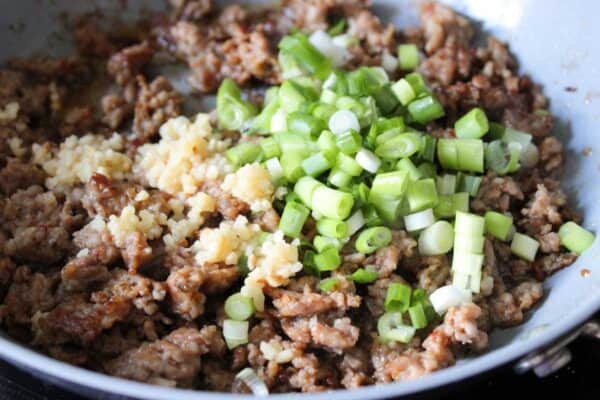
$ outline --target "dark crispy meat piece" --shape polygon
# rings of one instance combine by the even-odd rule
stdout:
[[[414,254],[417,244],[417,242],[413,239],[404,231],[394,231],[390,245],[377,250],[374,256],[366,260],[365,263],[374,266],[380,278],[387,278],[395,271],[401,261],[410,257]]]
[[[445,45],[460,44],[468,44],[473,36],[473,30],[468,20],[458,15],[447,6],[434,2],[426,2],[421,9],[421,23],[426,40],[425,49],[428,54],[431,54]]]
[[[273,304],[281,317],[309,316],[330,310],[354,308],[360,306],[360,296],[334,291],[325,294],[314,293],[309,290],[304,292],[298,292],[287,290],[271,288],[265,288],[266,294],[273,298]]]
[[[293,341],[305,344],[311,344],[316,347],[323,347],[341,353],[342,350],[353,347],[357,343],[359,336],[359,328],[352,325],[350,318],[340,318],[336,319],[330,324],[316,316],[309,318],[303,317],[282,320],[282,329]]]
[[[121,269],[111,271],[112,276],[103,289],[92,294],[89,300],[83,294],[71,296],[48,312],[37,312],[33,319],[33,330],[35,334],[35,343],[42,345],[69,343],[88,345],[103,331],[111,328],[118,322],[125,320],[133,309],[138,309],[149,315],[156,313],[158,309],[157,301],[163,300],[165,296],[164,285],[139,275],[132,275]]]
[[[143,77],[138,77],[138,81],[140,88],[134,111],[134,123],[133,127],[136,136],[134,140],[136,145],[141,145],[147,142],[156,136],[161,125],[169,119],[173,118],[181,114],[182,97],[171,85],[167,79],[162,76],[154,79],[149,85]]]
[[[235,220],[240,215],[249,213],[251,207],[245,202],[238,199],[227,192],[221,189],[220,183],[213,181],[206,181],[202,187],[201,190],[215,199],[217,204],[217,211],[226,219]]]
[[[23,161],[23,160],[16,158],[9,158],[6,165],[0,170],[0,189],[4,195],[10,196],[19,189],[25,189],[30,186],[37,185],[43,185],[46,175],[39,167]]]
[[[472,206],[475,211],[480,212],[491,210],[501,211],[503,212],[508,211],[513,202],[523,200],[523,194],[520,189],[518,183],[514,181],[512,177],[498,177],[493,172],[489,172],[483,179],[477,196],[472,202]]]
[[[187,320],[193,320],[204,313],[204,304],[206,300],[206,296],[200,291],[206,279],[204,271],[200,268],[193,266],[185,266],[185,267],[172,271],[166,281],[170,304],[174,312],[180,315]]]
[[[21,266],[15,270],[12,283],[4,300],[4,308],[2,312],[4,322],[10,325],[15,324],[29,324],[33,315],[39,311],[46,311],[52,308],[57,303],[58,299],[55,295],[56,287],[59,281],[59,276],[56,274],[51,274],[33,273],[27,266]]]
[[[417,275],[419,282],[419,287],[424,289],[431,293],[438,288],[446,284],[446,283],[450,277],[450,268],[446,254],[440,256],[425,256],[421,258],[422,269],[418,271]]]
[[[112,55],[107,64],[107,71],[115,80],[119,85],[124,86],[133,80],[134,80],[141,70],[152,58],[154,51],[148,42],[144,41],[142,43],[127,47]]]
[[[194,21],[199,20],[205,17],[212,11],[213,7],[213,0],[169,0],[170,4],[175,10],[175,12],[179,19],[186,20],[192,20]]]
[[[108,281],[110,278],[110,274],[106,266],[98,262],[98,258],[92,253],[88,253],[87,255],[77,256],[66,264],[61,271],[61,278],[63,286],[67,291],[82,291],[94,285]]]
[[[73,36],[77,47],[80,53],[85,55],[103,58],[110,56],[116,49],[107,36],[91,18],[80,18],[75,24],[73,31]]]
[[[118,376],[134,380],[168,386],[191,387],[193,382],[201,367],[201,356],[209,352],[214,343],[219,341],[223,343],[218,330],[215,326],[208,326],[200,330],[189,328],[179,328],[160,340],[142,344],[139,348],[129,351],[117,358],[106,363],[105,370],[112,375]]]
[[[20,190],[13,194],[4,205],[2,216],[5,226],[12,236],[5,244],[5,250],[7,254],[23,261],[46,265],[54,263],[63,258],[72,248],[70,233],[82,225],[83,219],[79,214],[71,215],[75,210],[69,201],[65,201],[62,196],[51,192],[45,192],[40,186],[32,186],[25,190]]]
[[[85,193],[82,199],[82,204],[90,216],[94,216],[98,215],[107,218],[111,215],[119,215],[125,206],[131,204],[135,204],[136,208],[140,210],[145,209],[155,212],[169,213],[170,209],[168,202],[171,197],[166,193],[156,190],[147,190],[149,197],[142,201],[135,201],[135,197],[140,191],[144,190],[142,186],[125,182],[116,182],[99,173],[95,173],[86,185]]]
[[[99,230],[92,226],[87,225],[73,234],[73,243],[80,249],[88,249],[89,253],[97,260],[99,264],[110,265],[118,259],[120,254],[119,250],[113,242],[110,232],[106,228]]]
[[[544,171],[548,173],[556,171],[562,166],[563,162],[563,146],[557,138],[551,136],[543,139],[539,146],[540,161]]]

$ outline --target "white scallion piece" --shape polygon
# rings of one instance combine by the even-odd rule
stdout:
[[[249,325],[248,321],[239,321],[228,319],[223,320],[223,336],[226,342],[229,349],[232,349],[240,345],[248,343],[248,335]]]
[[[363,214],[361,210],[358,210],[348,218],[346,222],[347,224],[348,232],[348,236],[352,236],[353,235],[361,229],[365,224],[365,222]]]
[[[270,128],[271,132],[275,133],[280,132],[285,132],[287,129],[287,114],[283,108],[280,108],[273,116],[270,123]]]
[[[345,46],[340,46],[333,40],[329,34],[321,30],[320,30],[310,34],[309,41],[324,55],[331,60],[334,66],[339,67],[344,65],[348,60],[350,56]]]
[[[348,110],[339,110],[333,114],[330,118],[328,123],[330,131],[336,135],[339,135],[347,132],[351,130],[358,132],[360,132],[360,126],[359,121],[357,117],[352,111]]]
[[[404,221],[405,227],[407,231],[412,232],[420,230],[426,228],[435,223],[435,217],[432,209],[428,209],[415,213],[404,216]]]
[[[538,163],[539,159],[539,153],[538,149],[536,145],[532,143],[528,143],[521,151],[520,162],[523,167],[528,168],[532,168]]]
[[[454,233],[452,225],[446,221],[438,221],[421,232],[418,242],[419,253],[426,256],[440,255],[448,253],[452,249],[454,238]]]
[[[537,252],[539,247],[539,242],[532,238],[526,235],[516,232],[513,237],[511,244],[511,249],[512,253],[528,261],[534,261]]]
[[[355,157],[356,162],[365,170],[371,173],[375,174],[383,162],[373,153],[369,150],[363,148],[358,151]]]
[[[272,181],[277,181],[282,178],[284,174],[283,169],[280,162],[278,158],[274,157],[264,162],[265,166],[271,177]]]
[[[263,397],[264,396],[268,396],[269,394],[268,388],[262,379],[260,379],[254,370],[250,368],[245,368],[236,375],[236,379],[242,380],[250,389],[254,395]]]
[[[449,308],[461,305],[461,304],[472,301],[472,296],[470,291],[462,289],[453,285],[448,285],[436,289],[429,297],[429,299],[436,312],[441,315],[445,313]]]
[[[389,72],[393,72],[397,70],[399,65],[398,59],[389,53],[389,52],[385,51],[383,54],[382,59],[382,66],[385,70]]]

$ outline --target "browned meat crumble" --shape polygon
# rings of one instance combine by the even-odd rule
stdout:
[[[490,37],[484,47],[474,47],[471,23],[443,5],[428,3],[422,7],[421,28],[400,32],[371,13],[369,0],[284,0],[281,6],[253,11],[234,4],[218,10],[211,0],[171,0],[171,13],[136,43],[123,44],[84,19],[75,25],[73,33],[81,54],[67,59],[13,59],[0,69],[0,109],[17,102],[19,110],[12,120],[0,119],[0,317],[2,328],[17,340],[64,361],[120,377],[161,385],[246,393],[249,389],[233,377],[246,366],[254,369],[272,392],[311,392],[412,379],[453,364],[462,353],[484,351],[490,330],[522,323],[528,311],[544,296],[543,278],[575,262],[576,256],[561,249],[556,232],[564,221],[576,218],[560,188],[559,175],[563,161],[563,145],[551,134],[552,116],[545,112],[546,100],[537,84],[517,72],[517,64],[504,43]],[[349,33],[359,40],[350,48],[348,66],[381,65],[382,55],[403,42],[415,42],[425,55],[418,67],[447,111],[447,118],[428,124],[427,131],[436,136],[451,137],[453,120],[478,105],[494,120],[532,134],[540,155],[537,166],[509,178],[487,173],[471,208],[478,213],[490,210],[513,213],[517,227],[540,242],[541,256],[533,263],[514,258],[507,245],[490,237],[486,239],[482,290],[472,303],[450,309],[438,326],[419,335],[409,344],[380,344],[377,338],[376,320],[382,313],[387,286],[398,281],[431,292],[451,281],[448,256],[425,257],[418,254],[416,241],[401,230],[394,232],[392,243],[368,258],[344,249],[344,263],[337,276],[341,283],[332,292],[320,292],[317,279],[300,273],[282,287],[265,287],[266,307],[250,321],[250,342],[230,352],[222,339],[223,300],[242,285],[238,268],[219,261],[200,264],[188,248],[198,237],[199,227],[215,227],[244,215],[267,231],[276,231],[280,215],[272,210],[256,214],[249,203],[222,190],[220,184],[208,180],[198,188],[216,201],[212,210],[202,210],[202,223],[168,247],[159,236],[133,231],[120,238],[114,236],[107,225],[97,227],[93,221],[146,210],[149,218],[172,217],[191,205],[174,206],[174,194],[149,183],[147,177],[134,171],[123,180],[96,173],[69,185],[51,183],[48,165],[36,160],[32,145],[55,152],[65,138],[93,133],[109,140],[113,131],[120,132],[121,151],[133,159],[141,145],[157,143],[162,124],[182,114],[183,97],[165,77],[150,73],[156,53],[168,54],[188,67],[190,84],[199,92],[212,93],[227,76],[243,86],[277,84],[282,80],[275,45],[292,27],[307,32],[326,29],[340,16],[348,19]],[[345,276],[366,264],[374,266],[379,278],[368,286],[358,287]],[[111,78],[100,99],[82,103],[78,94],[99,79]],[[266,359],[260,347],[263,342],[284,350],[290,356],[282,362]],[[99,59],[106,68],[94,72]]]

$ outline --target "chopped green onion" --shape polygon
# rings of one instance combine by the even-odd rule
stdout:
[[[478,176],[469,175],[459,172],[456,177],[457,185],[457,191],[462,192],[467,192],[472,197],[476,197],[479,191],[480,186],[482,181],[482,178]]]
[[[437,139],[430,135],[422,135],[422,140],[421,149],[419,153],[419,157],[424,161],[433,162],[435,158]]]
[[[314,117],[324,121],[328,121],[331,116],[337,111],[334,105],[320,103],[315,105],[312,109],[312,114]]]
[[[335,278],[328,278],[320,281],[318,285],[319,289],[324,292],[329,292],[335,289],[340,283],[339,279]]]
[[[416,212],[428,208],[432,208],[436,206],[438,202],[438,198],[435,181],[431,178],[424,179],[413,182],[408,186],[407,197],[411,212]]]
[[[346,20],[342,18],[341,17],[327,32],[328,34],[333,37],[341,34],[345,31],[346,27]]]
[[[539,242],[532,238],[526,235],[519,233],[515,233],[512,240],[511,245],[511,249],[512,253],[528,261],[534,261],[537,251],[539,247]]]
[[[414,44],[401,44],[398,48],[398,55],[399,65],[402,70],[407,71],[414,70],[418,66],[419,60],[419,54],[417,46]]]
[[[313,191],[311,208],[326,217],[342,220],[346,219],[349,216],[354,204],[354,200],[351,194],[329,188],[323,185],[320,185]]]
[[[349,174],[341,169],[336,167],[331,170],[328,178],[328,182],[332,185],[339,188],[347,188],[350,184],[352,180],[352,175]]]
[[[444,174],[443,176],[439,176],[436,178],[437,186],[437,190],[440,195],[451,195],[455,193],[457,186],[457,182],[456,175],[448,174]]]
[[[335,238],[316,235],[313,240],[313,245],[317,252],[319,253],[330,247],[334,248],[339,251],[343,245],[341,241]]]
[[[438,199],[438,203],[434,209],[434,213],[436,217],[441,218],[453,218],[457,211],[468,212],[469,210],[469,193],[456,193],[452,195],[440,195]]]
[[[381,165],[381,160],[374,154],[370,151],[362,147],[357,153],[355,157],[356,162],[365,170],[373,174],[377,172]]]
[[[342,109],[333,114],[329,120],[328,126],[331,132],[337,135],[344,133],[350,130],[353,130],[359,132],[360,130],[360,124],[357,117],[355,113],[351,111]]]
[[[280,162],[282,166],[285,178],[289,182],[295,182],[301,178],[305,174],[302,165],[304,158],[302,153],[292,152],[284,152],[280,158]]]
[[[289,131],[295,133],[303,135],[308,137],[315,136],[319,135],[325,128],[324,122],[315,117],[311,115],[296,111],[297,112],[290,113],[287,117],[287,127]]]
[[[364,230],[360,233],[355,242],[355,247],[358,252],[365,254],[370,254],[383,247],[387,246],[392,241],[392,234],[389,228],[381,226],[376,227],[372,227]]]
[[[425,210],[404,216],[404,222],[406,230],[410,232],[414,232],[426,228],[431,225],[435,222],[435,217],[432,209],[430,208]]]
[[[410,84],[406,79],[402,78],[390,87],[394,95],[403,106],[406,106],[412,101],[416,98],[416,94],[413,88]]]
[[[233,164],[238,167],[258,160],[262,155],[262,150],[260,145],[256,143],[250,142],[245,142],[237,145],[227,150],[226,155],[227,159]]]
[[[284,81],[279,90],[278,95],[280,107],[288,113],[292,113],[300,109],[308,100],[304,92],[301,87],[290,80]]]
[[[254,312],[254,307],[252,298],[244,296],[239,293],[235,293],[228,297],[225,303],[224,309],[227,316],[232,319],[238,321],[244,321],[251,317]]]
[[[377,106],[385,116],[393,113],[397,109],[399,102],[396,97],[391,86],[387,84],[380,88],[380,90],[372,94],[374,98]]]
[[[521,149],[521,145],[515,142],[509,143],[507,144],[499,140],[489,142],[485,150],[486,165],[488,169],[490,169],[500,175],[505,175],[517,171],[520,167]]]
[[[308,208],[301,204],[296,202],[287,202],[281,217],[279,225],[279,229],[287,236],[295,238],[299,237],[302,229],[307,219],[310,212]]]
[[[362,211],[359,209],[352,214],[346,221],[347,227],[347,235],[348,237],[352,236],[362,228],[365,224],[365,220]]]
[[[314,256],[314,262],[318,270],[322,272],[325,271],[331,271],[337,269],[341,264],[341,258],[339,254],[338,250],[332,247],[329,247]]]
[[[487,211],[484,216],[485,224],[485,231],[500,240],[504,241],[508,240],[509,235],[513,227],[513,218],[509,216],[497,212],[491,211]]]
[[[478,235],[463,234],[455,237],[454,248],[454,253],[465,253],[482,254],[483,252],[485,237]]]
[[[317,221],[317,230],[321,235],[334,238],[342,238],[348,236],[348,227],[346,222],[332,219],[328,218],[323,218]]]
[[[265,98],[265,104],[262,110],[252,121],[250,128],[250,132],[254,132],[264,134],[274,131],[271,126],[273,117],[279,109],[278,90],[280,88],[274,87],[267,91]]]
[[[372,227],[381,225],[383,222],[377,211],[376,207],[372,204],[366,204],[362,209],[366,227]]]
[[[409,307],[408,311],[411,321],[412,326],[416,329],[420,329],[426,327],[428,324],[428,322],[424,307],[421,303],[416,304],[416,305]]]
[[[476,236],[483,236],[484,234],[485,221],[483,217],[474,214],[462,212],[457,212],[455,222],[455,232],[462,234]]]
[[[294,57],[300,66],[305,69],[318,79],[326,79],[331,70],[331,61],[327,58],[315,48],[304,34],[300,33],[296,33],[296,34],[284,37],[279,44],[279,49],[286,52]]]
[[[449,139],[443,138],[438,140],[437,147],[438,159],[444,169],[451,169],[478,172],[482,173],[484,170],[484,149],[483,142],[479,139]]]
[[[328,131],[323,131],[317,140],[317,144],[321,152],[323,152],[330,160],[334,160],[337,155],[339,151],[336,144],[336,136],[332,132]]]
[[[360,182],[360,183],[354,186],[353,185],[352,192],[353,196],[356,202],[359,206],[361,206],[365,205],[368,201],[370,192],[370,188],[363,182]]]
[[[422,176],[421,172],[413,163],[410,158],[401,158],[396,165],[396,169],[402,171],[406,171],[411,181],[415,181],[419,180]]]
[[[398,134],[378,146],[375,150],[376,155],[385,159],[392,159],[394,160],[405,157],[410,157],[421,149],[421,141],[419,136],[412,133],[404,133],[402,134]]]
[[[452,249],[454,240],[454,231],[452,225],[446,221],[438,221],[433,224],[422,231],[419,237],[418,243],[419,253],[425,256],[432,256],[446,254]]]
[[[424,178],[435,178],[437,175],[437,170],[436,166],[432,163],[428,162],[422,162],[418,167],[418,169],[423,179]]]
[[[395,282],[390,284],[387,290],[385,301],[385,311],[403,312],[409,309],[410,304],[411,292],[411,288],[404,284]]]
[[[351,275],[351,278],[354,282],[362,284],[366,284],[374,282],[378,277],[378,273],[374,270],[371,269],[359,268]]]
[[[370,194],[370,198],[381,195],[394,197],[398,198],[404,195],[408,187],[409,183],[408,173],[405,171],[394,171],[390,172],[382,173],[376,175],[373,181]]]
[[[324,185],[322,183],[313,178],[308,176],[304,176],[298,180],[294,187],[294,193],[296,193],[304,204],[312,208],[313,198],[314,193],[317,188]]]
[[[328,158],[321,152],[314,154],[308,158],[304,159],[302,162],[302,167],[306,174],[315,177],[320,175],[331,168],[331,164]]]
[[[223,335],[225,339],[227,345],[230,350],[241,345],[248,343],[248,335],[249,325],[248,321],[238,321],[230,319],[225,319],[223,322]]]
[[[249,120],[252,116],[256,115],[256,110],[254,106],[246,102],[241,99],[241,92],[238,86],[231,79],[227,78],[221,83],[217,93],[217,118],[219,125],[225,129],[232,130],[239,130],[245,122]]]
[[[558,232],[561,244],[569,250],[579,255],[589,248],[593,244],[595,237],[593,234],[574,222],[570,221],[561,226]]]
[[[487,117],[484,111],[480,108],[473,108],[473,109],[456,121],[454,127],[455,133],[458,138],[466,138],[477,139],[483,137],[489,130],[489,125]]]
[[[403,323],[402,313],[398,312],[389,312],[384,314],[379,318],[377,326],[379,338],[381,343],[394,342],[409,343],[412,339],[416,331],[415,327],[408,326]]]
[[[310,149],[309,146],[309,141],[304,137],[300,135],[292,133],[284,132],[280,132],[282,133],[277,133],[274,137],[278,143],[281,149],[282,154],[289,153],[297,153],[304,156],[308,155]]]
[[[279,145],[276,140],[272,137],[268,137],[263,139],[259,142],[262,152],[264,159],[270,159],[275,157],[279,157],[281,154],[281,150]]]
[[[361,149],[362,139],[361,135],[357,131],[353,130],[351,130],[338,134],[336,138],[336,143],[337,147],[341,152],[349,155],[353,155],[357,153]]]
[[[304,73],[296,59],[293,55],[285,51],[280,51],[278,55],[278,61],[281,71],[282,79],[286,80],[300,76],[302,76]]]
[[[422,98],[419,98],[411,102],[408,106],[408,111],[413,120],[420,124],[426,124],[436,119],[443,117],[445,114],[443,107],[432,95],[428,95]]]
[[[484,256],[482,254],[478,254],[460,251],[455,250],[453,256],[452,270],[456,272],[468,275],[476,275],[480,272],[483,265]]]
[[[419,73],[414,72],[408,74],[404,77],[412,87],[417,97],[425,93],[429,93],[428,89],[423,78]]]
[[[341,170],[353,177],[359,176],[363,170],[359,163],[353,158],[345,154],[340,152],[337,157],[336,163],[336,167]]]
[[[472,295],[470,291],[465,290],[453,285],[446,285],[435,290],[429,297],[429,299],[436,313],[440,315],[444,314],[449,308],[457,306],[463,303],[472,301]]]

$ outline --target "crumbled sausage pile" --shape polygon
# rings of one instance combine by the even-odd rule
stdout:
[[[59,59],[13,59],[0,70],[0,109],[17,111],[0,121],[0,317],[2,328],[15,339],[63,361],[124,378],[170,386],[227,391],[249,390],[234,379],[235,373],[251,366],[273,392],[309,392],[411,379],[453,364],[464,352],[480,352],[487,346],[487,331],[522,323],[527,311],[543,297],[543,278],[573,263],[577,257],[560,249],[556,231],[565,220],[577,219],[567,202],[558,178],[563,161],[563,145],[551,134],[552,116],[546,112],[546,99],[531,78],[517,74],[517,65],[504,43],[490,37],[484,47],[474,47],[471,23],[444,6],[428,2],[422,9],[422,27],[401,32],[381,22],[369,9],[369,0],[284,0],[279,8],[249,10],[235,4],[218,10],[210,0],[171,0],[172,12],[134,40],[113,36],[82,17],[74,26],[78,57]],[[122,134],[125,154],[133,159],[139,146],[157,141],[161,124],[182,114],[184,98],[164,76],[156,75],[152,64],[166,59],[186,65],[191,86],[201,93],[212,93],[227,76],[244,87],[281,82],[276,50],[278,40],[293,27],[308,32],[328,27],[340,17],[348,18],[349,33],[359,40],[352,47],[348,66],[381,65],[383,52],[393,52],[399,42],[415,42],[426,56],[418,67],[447,111],[447,118],[429,124],[426,130],[437,137],[452,136],[453,120],[477,105],[492,119],[532,134],[540,155],[537,166],[513,177],[486,175],[471,208],[476,212],[494,210],[513,213],[517,227],[541,242],[541,255],[533,264],[514,257],[506,244],[491,237],[486,238],[482,290],[472,303],[450,309],[438,326],[422,332],[409,344],[380,344],[376,337],[376,318],[382,314],[386,288],[394,281],[431,291],[451,282],[448,256],[420,257],[414,240],[403,231],[394,232],[392,243],[369,257],[353,254],[352,245],[344,249],[344,265],[333,274],[342,284],[326,294],[317,288],[318,279],[300,273],[284,287],[265,287],[266,307],[251,320],[249,343],[229,351],[222,338],[223,300],[241,286],[238,268],[222,263],[200,264],[184,242],[168,247],[159,238],[134,232],[117,241],[106,226],[94,226],[94,219],[123,215],[132,204],[135,212],[148,209],[152,215],[173,213],[173,196],[150,186],[144,176],[135,173],[116,180],[96,171],[87,182],[49,189],[45,184],[48,173],[35,158],[32,145],[54,150],[67,136]],[[245,216],[268,232],[276,229],[280,216],[272,210],[252,216],[249,205],[223,191],[218,183],[207,181],[200,189],[215,200],[214,210],[203,214],[205,228]],[[359,288],[345,276],[364,265],[374,265],[379,279]],[[268,360],[260,349],[264,342],[282,350],[290,357]],[[109,80],[98,97],[83,100],[81,94]]]

